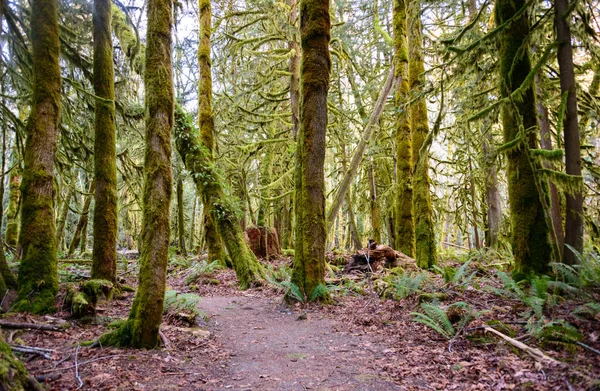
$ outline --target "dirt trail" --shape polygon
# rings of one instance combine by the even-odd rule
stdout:
[[[367,338],[353,333],[344,325],[315,313],[308,313],[305,320],[298,320],[303,312],[292,312],[283,306],[280,299],[240,296],[224,297],[204,297],[198,307],[210,316],[209,325],[215,337],[230,353],[230,359],[222,370],[219,384],[215,386],[215,390],[356,390],[406,390],[387,379],[377,368],[376,359],[380,362],[385,356],[386,347],[373,344]]]

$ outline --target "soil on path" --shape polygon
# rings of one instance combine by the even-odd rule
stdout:
[[[338,332],[345,326],[316,312],[291,311],[281,303],[281,298],[273,298],[242,296],[204,297],[198,307],[210,317],[209,326],[215,337],[230,354],[230,358],[224,365],[216,390],[406,390],[390,381],[375,365],[385,354],[387,347],[375,344],[364,336],[354,335],[350,332]]]

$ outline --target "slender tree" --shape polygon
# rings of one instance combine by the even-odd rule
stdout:
[[[396,181],[395,218],[394,224],[395,232],[395,240],[394,247],[411,257],[415,257],[415,229],[414,225],[412,183],[413,177],[412,154],[412,142],[408,108],[408,95],[409,91],[408,72],[408,55],[406,23],[406,5],[405,0],[394,0],[393,17],[394,41],[394,61],[396,77],[400,80],[396,83],[394,92],[395,114],[395,127],[396,167],[397,177]]]
[[[111,0],[94,0],[93,24],[94,54],[94,69],[95,111],[94,127],[95,131],[94,152],[95,202],[93,221],[93,231],[92,278],[101,279],[116,282],[117,203],[116,140],[114,90],[113,51],[111,29]]]
[[[19,221],[19,216],[21,196],[20,189],[22,177],[21,163],[18,153],[17,143],[15,142],[12,149],[11,164],[13,168],[11,170],[9,176],[9,200],[7,210],[7,223],[5,235],[6,243],[11,246],[16,246],[18,243]]]
[[[18,278],[18,301],[13,308],[17,310],[41,313],[53,311],[55,295],[58,291],[58,280],[54,213],[53,202],[54,159],[56,150],[60,109],[60,98],[61,80],[59,64],[59,48],[58,5],[56,0],[31,0],[31,29],[33,80],[33,92],[31,112],[27,124],[23,176],[21,188],[22,194],[21,228],[19,242],[22,248],[22,255]]]
[[[429,170],[429,159],[428,150],[421,150],[429,131],[428,120],[428,113],[425,99],[422,95],[423,88],[425,81],[425,72],[422,47],[421,14],[420,0],[411,0],[408,9],[408,45],[409,67],[408,74],[410,89],[414,100],[410,106],[410,119],[413,154],[412,153],[413,177],[413,206],[415,225],[415,251],[417,263],[421,268],[431,268],[436,262],[436,244],[433,223],[433,210],[431,202]]]
[[[573,54],[569,22],[571,10],[571,3],[567,0],[555,0],[554,4],[555,16],[554,22],[558,41],[558,62],[560,73],[560,80],[561,94],[566,95],[565,113],[563,122],[564,138],[566,173],[579,179],[580,185],[566,192],[565,244],[570,246],[580,254],[583,249],[583,195],[582,190],[583,184],[580,149],[580,138],[578,118],[578,112],[577,91],[574,73]],[[564,263],[573,264],[577,262],[577,254],[568,248],[563,251],[564,257]]]
[[[325,243],[326,239],[324,181],[325,140],[327,121],[327,97],[329,86],[331,63],[329,52],[330,30],[329,0],[301,0],[300,5],[301,63],[300,76],[300,125],[296,147],[295,190],[295,254],[293,263],[292,282],[298,286],[306,297],[310,298],[313,291],[319,284],[324,284],[325,264]]]
[[[147,13],[148,17],[146,57],[145,66],[146,142],[144,168],[144,179],[142,239],[138,290],[128,320],[116,331],[101,337],[101,343],[116,346],[128,346],[140,348],[155,348],[159,341],[159,329],[162,319],[170,234],[170,223],[169,214],[172,188],[171,147],[171,133],[173,126],[174,99],[171,54],[171,32],[173,21],[173,0],[149,0]]]
[[[178,237],[179,247],[182,255],[187,255],[186,245],[185,240],[185,226],[183,198],[183,181],[180,176],[177,181],[176,195],[177,197],[178,221]]]
[[[531,66],[528,51],[522,49],[529,37],[530,27],[527,12],[521,12],[527,3],[523,0],[497,0],[495,11],[495,20],[499,26],[506,22],[511,21],[501,32],[499,53],[502,97],[507,98],[508,102],[502,107],[502,120],[507,160],[508,190],[510,209],[512,235],[511,239],[516,271],[524,274],[546,272],[548,263],[552,260],[552,250],[549,240],[549,231],[541,197],[546,197],[542,182],[536,179],[534,169],[535,164],[530,157],[528,149],[537,147],[537,131],[534,93],[531,85],[522,85],[531,71]],[[522,88],[520,100],[513,99],[512,92]]]

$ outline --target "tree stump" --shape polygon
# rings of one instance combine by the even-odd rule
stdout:
[[[245,232],[246,240],[250,248],[257,257],[268,259],[272,257],[276,257],[281,256],[281,249],[277,232],[273,227],[248,227]]]

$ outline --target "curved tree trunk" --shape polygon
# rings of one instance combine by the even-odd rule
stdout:
[[[94,0],[93,26],[94,46],[94,88],[96,97],[95,104],[95,118],[94,127],[95,131],[94,154],[95,201],[93,221],[93,248],[91,277],[95,279],[103,279],[116,283],[116,261],[117,223],[117,190],[115,104],[112,36],[111,33],[111,0]]]
[[[64,239],[64,235],[67,218],[70,207],[70,203],[74,193],[73,187],[69,187],[69,188],[63,202],[59,217],[58,216],[56,237],[57,249],[58,251],[62,251],[63,247]]]
[[[526,274],[546,272],[548,263],[552,260],[552,249],[549,239],[549,230],[540,196],[546,197],[545,190],[537,184],[528,149],[537,147],[535,101],[533,89],[530,85],[524,92],[519,102],[510,101],[502,107],[502,119],[505,144],[520,139],[517,146],[510,148],[506,151],[508,163],[508,187],[512,234],[512,247],[516,271]],[[499,53],[500,57],[501,87],[502,96],[506,98],[521,85],[531,70],[528,50],[521,49],[529,37],[530,26],[526,11],[501,32]],[[511,19],[527,3],[523,0],[498,0],[496,4],[495,15],[497,26]],[[526,133],[522,135],[519,130],[521,124]]]
[[[291,281],[298,286],[306,298],[309,298],[317,286],[324,283],[325,267],[325,244],[327,235],[325,218],[324,173],[325,143],[327,120],[327,97],[330,77],[331,61],[329,53],[330,29],[329,0],[300,0],[300,25],[302,54],[300,76],[300,127],[297,139],[295,182],[295,252]],[[345,190],[338,201],[337,209],[331,216],[336,216],[346,192]],[[332,225],[333,217],[328,223]]]
[[[19,286],[19,301],[13,306],[16,310],[40,313],[53,311],[55,295],[58,291],[58,281],[53,194],[54,166],[60,110],[60,98],[61,80],[59,63],[58,9],[57,0],[31,0],[31,29],[33,77],[33,94],[31,111],[26,130],[27,135],[24,156],[24,166],[22,184],[22,198],[21,229],[19,242],[22,247],[22,255],[18,278]]]
[[[156,347],[159,341],[159,329],[162,319],[170,234],[170,222],[169,215],[172,190],[171,143],[171,133],[173,126],[174,99],[171,54],[171,37],[173,4],[171,0],[148,0],[148,19],[145,75],[146,133],[146,146],[145,150],[142,239],[138,290],[128,319],[117,331],[103,336],[101,342],[108,345],[119,346],[127,346],[150,349]]]
[[[433,210],[431,202],[429,170],[429,151],[420,151],[429,132],[427,105],[424,97],[419,97],[410,105],[410,118],[413,155],[412,153],[413,175],[413,206],[415,226],[415,250],[417,265],[422,268],[429,268],[436,264],[436,244],[433,223]],[[411,0],[408,9],[409,20],[408,33],[409,67],[408,74],[410,90],[414,96],[419,96],[422,92],[425,79],[424,61],[423,63],[420,0]]]

